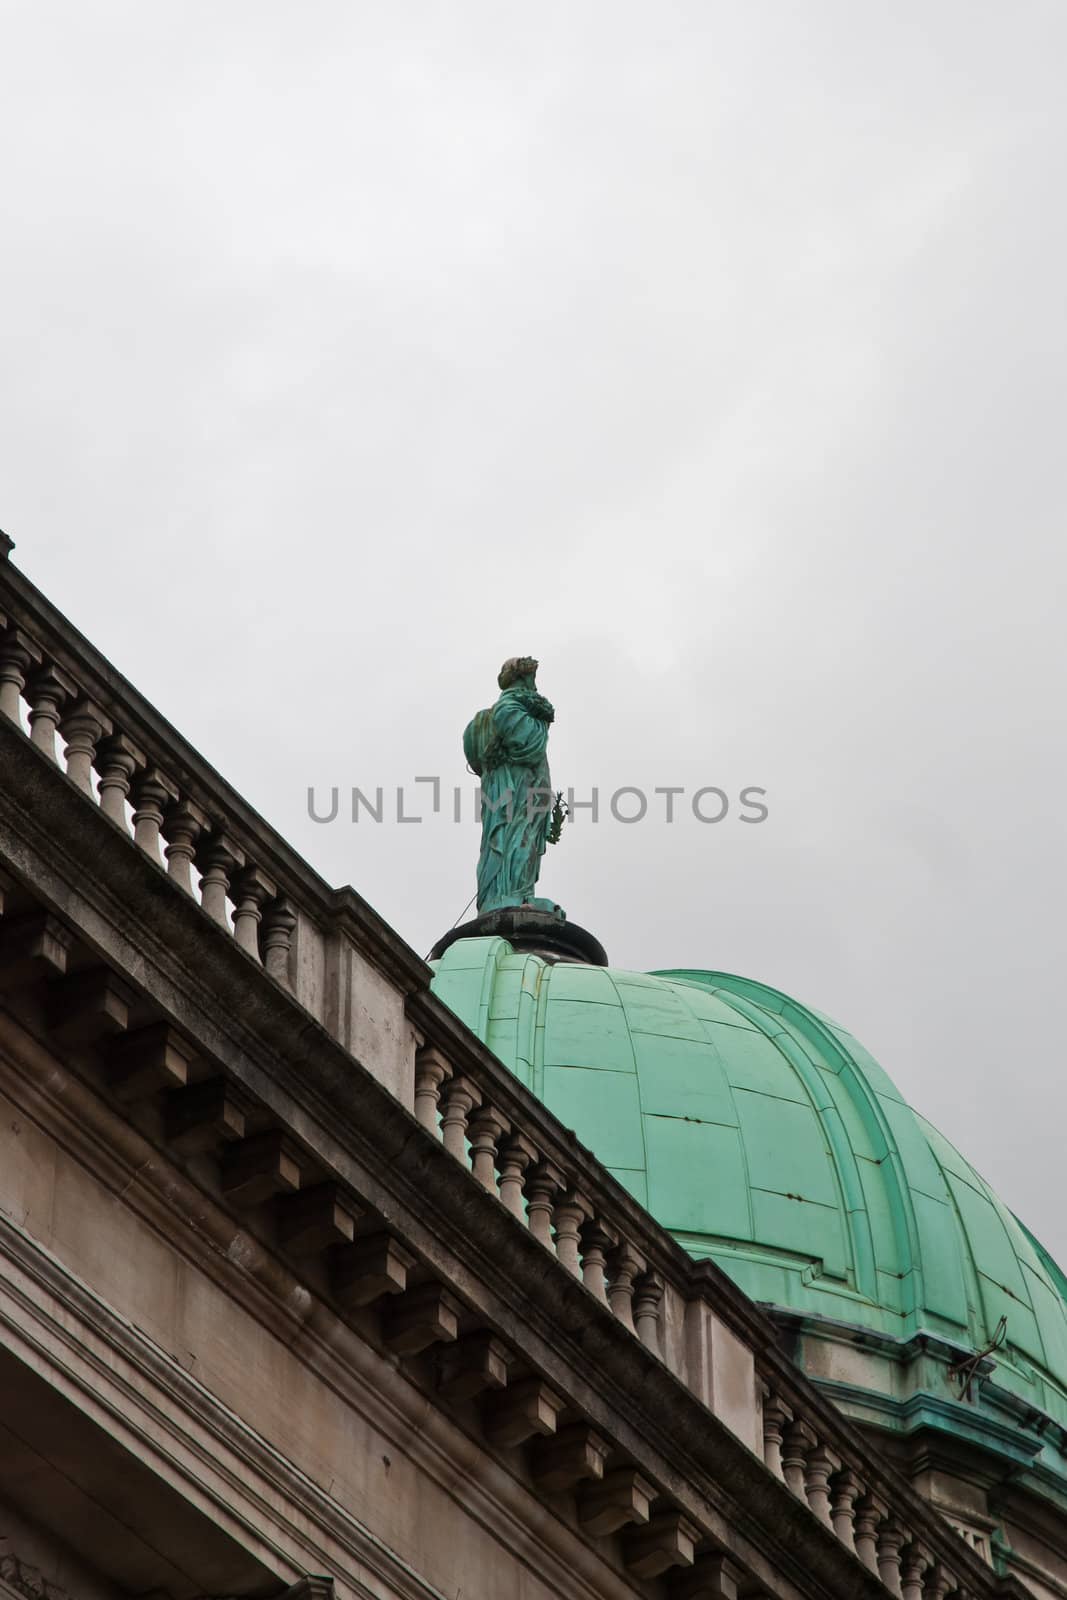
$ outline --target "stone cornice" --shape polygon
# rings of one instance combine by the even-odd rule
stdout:
[[[981,1414],[976,1408],[969,1408],[962,1412],[959,1405],[924,1392],[910,1395],[902,1399],[876,1393],[869,1389],[838,1380],[819,1379],[816,1386],[828,1397],[863,1410],[866,1415],[879,1417],[880,1425],[902,1434],[909,1434],[923,1428],[942,1430],[956,1437],[963,1436],[1016,1466],[1031,1467],[1042,1447],[1039,1439],[1023,1440],[1018,1430]]]

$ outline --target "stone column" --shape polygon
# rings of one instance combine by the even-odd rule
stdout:
[[[865,1566],[874,1573],[879,1572],[877,1531],[889,1508],[880,1498],[871,1494],[865,1494],[856,1502],[854,1524],[854,1541],[856,1553]]]
[[[466,1144],[466,1136],[469,1114],[481,1101],[480,1093],[469,1080],[461,1076],[448,1081],[443,1091],[444,1112],[442,1119],[442,1137],[445,1149],[465,1166],[469,1165]]]
[[[202,909],[222,927],[228,928],[227,899],[231,877],[244,861],[243,852],[225,835],[220,833],[201,843],[196,862],[202,873],[200,884]]]
[[[112,725],[106,714],[87,699],[83,699],[64,715],[58,729],[65,742],[66,775],[89,797],[93,799],[92,772],[97,747],[103,735],[111,733]]]
[[[183,798],[168,808],[161,829],[162,836],[167,840],[165,851],[168,875],[192,897],[193,893],[191,867],[196,855],[197,842],[208,820],[204,812],[187,798]]]
[[[504,1134],[510,1131],[510,1124],[493,1105],[483,1104],[469,1121],[468,1132],[471,1148],[471,1161],[473,1174],[482,1185],[493,1194],[497,1194],[496,1157],[497,1147]]]
[[[581,1276],[580,1249],[580,1231],[583,1223],[592,1213],[592,1206],[584,1196],[572,1189],[556,1204],[554,1217],[555,1227],[556,1250],[559,1260],[576,1276]]]
[[[634,1311],[635,1332],[642,1343],[657,1356],[661,1356],[660,1321],[664,1289],[662,1277],[654,1271],[647,1271],[638,1278],[635,1284]]]
[[[31,665],[40,661],[40,653],[26,635],[16,628],[10,626],[0,637],[0,713],[16,723],[20,723],[20,701]]]
[[[817,1443],[814,1432],[806,1422],[798,1419],[791,1422],[783,1432],[782,1466],[785,1482],[799,1499],[806,1502],[806,1464],[808,1455]]]
[[[293,933],[297,925],[297,918],[284,896],[280,896],[265,910],[263,922],[263,961],[267,973],[286,988],[290,988],[289,962]]]
[[[167,805],[177,799],[177,789],[153,766],[137,777],[132,787],[133,805],[134,841],[151,859],[162,865],[160,846],[161,830]]]
[[[146,758],[144,752],[124,735],[118,732],[99,742],[96,751],[96,766],[99,776],[99,801],[102,812],[128,833],[125,805],[135,771],[145,768]]]
[[[527,1222],[524,1200],[524,1178],[527,1170],[537,1159],[538,1152],[533,1144],[523,1134],[513,1134],[502,1146],[500,1152],[500,1172],[499,1195],[506,1207],[523,1223]]]
[[[29,717],[31,742],[58,765],[55,744],[55,732],[60,720],[63,705],[77,694],[75,684],[52,665],[45,665],[32,673],[26,684],[26,695],[30,705]]]
[[[785,1476],[782,1461],[782,1452],[785,1426],[792,1420],[792,1410],[764,1385],[763,1396],[763,1408],[764,1459],[767,1469],[784,1482]]]
[[[442,1086],[452,1075],[452,1066],[435,1047],[427,1045],[416,1051],[415,1067],[414,1114],[420,1125],[440,1139],[439,1110]]]
[[[555,1253],[555,1245],[552,1234],[552,1218],[556,1196],[564,1185],[563,1175],[551,1162],[541,1161],[531,1169],[526,1187],[528,1221],[531,1232],[550,1252]]]
[[[608,1304],[606,1268],[607,1253],[617,1241],[617,1235],[606,1227],[599,1219],[594,1218],[586,1222],[582,1230],[582,1246],[583,1280],[587,1288],[604,1303]]]
[[[262,907],[276,892],[275,884],[257,867],[248,865],[236,878],[233,885],[234,911],[234,936],[236,944],[257,962],[261,961],[259,946],[259,926],[262,919]]]
[[[807,1456],[805,1487],[809,1505],[821,1522],[829,1528],[833,1528],[829,1487],[830,1476],[840,1465],[840,1460],[820,1442]]]
[[[918,1544],[912,1543],[905,1548],[902,1558],[900,1573],[902,1600],[924,1600],[924,1575],[932,1563],[929,1555]]]
[[[831,1481],[831,1518],[833,1527],[839,1538],[850,1549],[855,1550],[854,1532],[855,1502],[862,1490],[859,1480],[847,1469],[836,1474]]]
[[[891,1594],[901,1600],[901,1550],[907,1539],[907,1535],[894,1520],[890,1519],[882,1523],[878,1532],[877,1555],[878,1571],[882,1581]]]
[[[631,1331],[636,1332],[633,1313],[633,1305],[636,1279],[644,1269],[644,1260],[628,1242],[624,1241],[611,1254],[608,1260],[609,1275],[607,1295],[610,1308],[621,1323]]]

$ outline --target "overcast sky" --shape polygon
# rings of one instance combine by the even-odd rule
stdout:
[[[715,967],[767,980],[842,1020],[1064,1260],[1064,598],[1067,6],[985,0],[468,3],[46,4],[3,4],[0,517],[23,569],[332,882],[351,882],[423,953],[474,893],[475,823],[311,822],[306,789],[394,788],[424,774],[467,785],[459,739],[508,654],[534,652],[558,716],[549,751],[557,783],[602,796],[599,824],[581,813],[549,856],[540,883],[626,967]],[[629,827],[604,814],[619,785],[767,789],[767,822],[663,820],[663,799]]]

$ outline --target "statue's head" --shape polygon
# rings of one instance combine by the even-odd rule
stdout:
[[[512,657],[505,661],[498,675],[498,685],[501,690],[506,690],[522,678],[534,679],[539,664],[537,660],[531,657]]]

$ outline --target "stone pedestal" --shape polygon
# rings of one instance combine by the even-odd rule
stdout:
[[[559,906],[548,909],[548,902],[537,904],[505,907],[487,912],[450,930],[436,942],[431,952],[430,960],[438,960],[455,941],[462,939],[497,936],[507,939],[515,949],[533,953],[550,962],[565,961],[601,966],[609,965],[607,955],[602,945],[592,934],[569,921]]]

